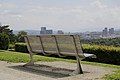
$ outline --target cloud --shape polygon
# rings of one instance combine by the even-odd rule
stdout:
[[[101,0],[95,0],[94,2],[90,3],[91,5],[96,7],[99,8],[106,8],[108,6],[103,4],[102,4]]]
[[[119,26],[120,24],[120,6],[111,6],[104,3],[100,0],[97,0],[93,2],[90,2],[90,5],[84,6],[74,5],[76,6],[67,7],[57,6],[59,7],[53,6],[49,6],[32,5],[25,5],[24,3],[24,7],[20,8],[22,6],[20,6],[16,4],[7,4],[10,6],[4,6],[0,7],[0,18],[2,22],[6,23],[10,23],[13,28],[18,29],[22,29],[26,28],[31,29],[39,29],[41,25],[42,26],[50,26],[55,29],[64,29],[67,31],[79,30],[84,29],[89,29],[93,30],[94,29],[98,29],[99,25],[100,27],[113,26]]]
[[[74,20],[76,15],[77,18],[76,14],[78,14],[82,11],[77,8],[71,8],[73,9],[69,8],[64,8],[50,7],[51,8],[45,7],[47,8],[43,7],[38,7],[40,8],[34,8],[30,10],[24,12],[23,14],[25,15],[25,19],[26,21],[30,21],[32,23],[40,24],[44,24],[51,25],[55,24],[60,25],[64,25],[68,26],[65,24],[68,24],[68,22],[74,22],[72,23],[76,22]],[[30,20],[32,19],[32,22]]]
[[[8,3],[1,3],[0,6],[1,9],[12,9],[17,7],[17,5],[16,4]]]
[[[0,7],[2,7],[2,4],[0,4]]]
[[[17,9],[17,5],[16,4],[8,3],[1,3],[0,6],[0,16],[10,16],[19,14],[19,11]]]
[[[4,10],[0,11],[1,16],[2,15],[10,13],[9,12],[9,10]]]
[[[4,3],[1,3],[0,6],[0,17],[3,19],[0,19],[4,21],[5,17],[6,19],[7,17],[6,22],[10,22],[9,21],[12,17],[17,18],[22,18],[23,16],[19,10],[18,11],[18,7],[17,4],[11,3],[6,3],[8,2]],[[7,19],[8,19],[8,20],[7,21]]]

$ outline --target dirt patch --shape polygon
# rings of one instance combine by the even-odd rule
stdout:
[[[82,66],[84,74],[81,74],[73,76],[69,76],[70,73],[75,70],[77,65],[75,64],[77,63],[72,63],[60,61],[50,62],[39,62],[35,63],[35,66],[29,66],[25,67],[21,66],[25,63],[9,63],[2,61],[0,61],[0,80],[101,80],[102,78],[105,74],[109,74],[113,73],[114,69],[115,70],[117,69],[109,68],[105,67],[97,66],[82,64]]]

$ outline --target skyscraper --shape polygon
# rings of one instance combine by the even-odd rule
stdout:
[[[104,37],[107,37],[108,35],[108,31],[106,26],[102,32],[102,36]]]
[[[41,27],[40,35],[41,34],[53,34],[53,30],[47,30],[46,27]]]
[[[115,34],[114,33],[114,28],[110,28],[109,31],[109,35]]]
[[[41,29],[40,34],[46,34],[46,27],[41,27]]]
[[[41,31],[46,31],[46,27],[41,27]]]

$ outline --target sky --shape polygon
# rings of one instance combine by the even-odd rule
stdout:
[[[3,25],[10,25],[10,28],[14,30],[40,30],[40,28],[45,26],[48,29],[58,30],[62,30],[66,32],[76,32],[95,31],[101,31],[106,27],[111,28],[120,29],[120,0],[0,0],[0,23]]]

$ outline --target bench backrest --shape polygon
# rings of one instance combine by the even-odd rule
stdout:
[[[48,54],[52,53],[60,55],[58,56],[64,55],[68,55],[70,56],[78,54],[81,55],[83,54],[80,43],[80,35],[26,35],[28,36],[24,36],[25,40],[26,41],[29,52],[35,53],[33,52],[42,53],[50,53]],[[68,53],[70,54],[65,54]]]

